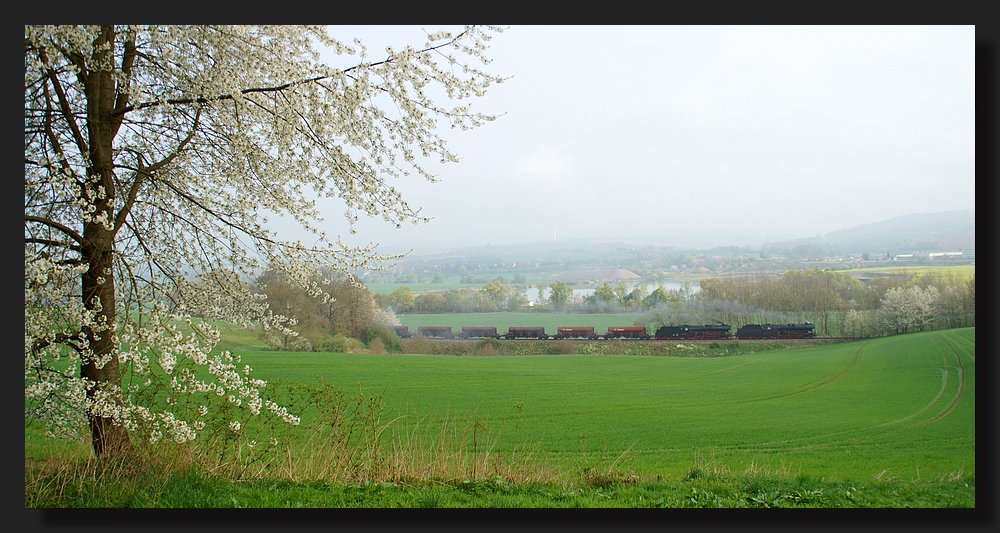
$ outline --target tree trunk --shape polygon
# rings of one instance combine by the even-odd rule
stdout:
[[[113,237],[110,231],[97,223],[88,223],[84,232],[85,240],[84,255],[89,267],[82,280],[83,296],[86,308],[95,311],[99,326],[85,327],[84,331],[93,355],[83,361],[81,367],[81,376],[94,382],[94,386],[88,389],[88,398],[93,399],[104,390],[116,394],[121,382],[119,363],[113,333],[116,315],[114,278],[112,274]],[[112,419],[95,413],[90,413],[90,424],[94,453],[99,456],[106,452],[124,452],[129,450],[128,436],[124,427],[113,423]],[[99,365],[106,358],[106,363]]]
[[[113,143],[120,121],[113,118],[116,96],[115,83],[111,71],[105,68],[82,74],[87,98],[87,132],[90,143],[89,154],[91,165],[88,171],[88,182],[81,188],[81,197],[95,208],[94,215],[105,214],[106,224],[90,219],[84,223],[82,258],[89,268],[82,276],[82,297],[85,308],[95,313],[95,325],[83,327],[93,355],[81,362],[81,376],[95,383],[87,392],[88,399],[95,399],[104,392],[113,394],[112,403],[119,404],[121,377],[114,333],[116,325],[116,313],[114,268],[114,229],[110,226],[114,223],[115,193],[113,158]],[[128,453],[132,449],[126,429],[100,412],[90,412],[89,416],[93,450],[98,457],[106,453]],[[113,26],[105,26],[95,44],[114,43],[114,31]],[[94,65],[110,59],[110,47],[95,46]]]

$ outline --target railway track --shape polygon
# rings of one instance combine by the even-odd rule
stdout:
[[[550,338],[546,339],[532,338],[521,338],[509,339],[502,337],[463,337],[456,335],[452,337],[424,337],[430,341],[481,341],[487,339],[492,339],[504,342],[551,342],[555,341],[576,343],[615,342],[658,344],[673,342],[678,343],[732,343],[736,342],[747,343],[761,343],[783,341],[806,342],[810,341],[819,342],[847,342],[855,339],[847,337],[827,337],[793,338],[747,339],[740,339],[735,337],[724,339],[658,339],[618,338],[606,339],[568,338],[560,339]]]
[[[839,337],[818,337],[815,333],[815,325],[807,322],[803,324],[745,324],[733,335],[731,326],[725,324],[666,326],[655,328],[655,333],[650,333],[645,326],[609,326],[605,334],[598,333],[593,326],[559,326],[555,335],[548,334],[543,326],[509,326],[506,334],[501,333],[497,326],[462,326],[461,332],[455,333],[450,325],[418,326],[416,334],[428,339],[453,340],[473,340],[490,338],[500,340],[561,340],[573,342],[610,342],[614,341],[633,342],[740,342],[784,340],[799,341],[842,342],[850,339]],[[401,339],[414,337],[408,326],[392,326]]]

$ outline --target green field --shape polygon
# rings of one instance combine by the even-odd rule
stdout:
[[[320,377],[345,390],[383,396],[387,411],[383,420],[398,419],[387,433],[405,434],[414,423],[429,427],[451,420],[500,436],[493,453],[532,442],[541,458],[560,469],[571,469],[591,460],[644,476],[676,476],[695,469],[737,473],[749,471],[839,479],[955,480],[975,477],[975,328],[967,328],[726,357],[674,357],[579,355],[479,357],[246,352],[243,358],[260,378],[316,382]]]
[[[858,268],[841,271],[843,273],[849,273],[853,271],[868,272],[875,272],[889,274],[901,274],[916,275],[929,274],[940,277],[947,278],[951,277],[958,280],[967,280],[975,277],[975,264],[970,265],[948,265],[944,266],[934,265],[907,265],[878,267]]]

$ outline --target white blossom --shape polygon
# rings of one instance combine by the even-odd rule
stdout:
[[[489,41],[501,28],[468,27],[457,34],[430,32],[423,48],[408,46],[374,59],[361,41],[346,46],[318,26],[69,26],[25,25],[25,415],[45,421],[50,435],[73,438],[90,417],[106,417],[156,442],[193,440],[209,412],[202,398],[186,401],[191,394],[228,400],[255,416],[265,410],[294,425],[299,418],[261,395],[266,386],[237,355],[215,350],[220,338],[213,319],[290,333],[291,320],[271,311],[265,298],[247,282],[266,266],[279,269],[286,279],[317,295],[324,294],[313,273],[325,268],[343,272],[384,269],[396,256],[378,254],[374,246],[349,246],[331,235],[314,199],[335,196],[346,205],[344,228],[352,233],[361,213],[395,224],[430,220],[406,202],[392,181],[412,174],[436,182],[430,163],[458,161],[439,131],[474,128],[496,118],[472,111],[467,101],[505,79],[482,70]],[[101,80],[113,106],[102,118],[116,121],[106,149],[98,128],[88,128],[87,81]],[[92,272],[94,287],[114,287],[113,307],[96,298],[84,302],[81,283],[98,257],[109,257],[112,265]],[[280,239],[266,224],[275,214],[293,220],[312,236],[307,244]],[[85,364],[105,367],[113,363],[132,378],[129,383],[80,377]],[[355,60],[353,67],[336,69],[319,62],[318,44]],[[141,405],[141,390],[159,385],[168,388],[171,404]],[[97,253],[82,244],[85,231],[104,232],[111,243]],[[449,107],[435,100],[433,93],[457,100]]]

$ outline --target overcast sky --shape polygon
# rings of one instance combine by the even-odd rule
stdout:
[[[474,131],[446,131],[449,146],[463,160],[433,168],[441,182],[431,185],[415,177],[397,184],[433,221],[396,230],[380,220],[362,220],[353,243],[378,242],[380,250],[437,248],[591,238],[622,238],[685,246],[696,235],[711,235],[734,246],[817,235],[909,214],[975,208],[975,26],[513,26],[495,37],[490,48],[491,72],[512,77],[472,102],[473,110],[504,115]],[[334,26],[331,34],[348,43],[354,36],[363,39],[374,61],[386,45],[423,44],[430,26]],[[348,238],[341,207],[331,207],[326,219],[328,231]]]

